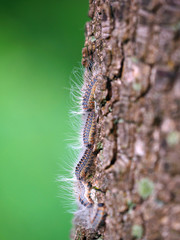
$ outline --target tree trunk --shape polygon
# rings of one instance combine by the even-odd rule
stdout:
[[[104,222],[97,230],[87,229],[77,224],[71,238],[82,240],[93,239],[115,240],[140,239],[153,240],[157,239],[180,240],[180,234],[180,70],[179,66],[180,60],[180,0],[89,0],[89,16],[92,20],[86,24],[86,35],[82,63],[87,68],[86,72],[92,76],[96,76],[98,81],[94,96],[96,105],[96,134],[94,150],[96,154],[95,163],[95,171],[92,184],[98,202],[105,204],[105,216]]]

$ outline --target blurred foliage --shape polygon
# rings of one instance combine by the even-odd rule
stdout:
[[[64,200],[58,197],[60,193],[56,179],[59,173],[63,174],[63,157],[66,153],[66,144],[65,140],[70,132],[68,121],[69,104],[70,98],[68,89],[70,85],[70,76],[74,66],[78,65],[81,60],[81,52],[84,42],[84,29],[88,11],[88,1],[67,1],[63,0],[39,1],[8,0],[0,2],[0,101],[1,116],[0,121],[0,240],[44,240],[69,239],[72,215],[67,213],[63,206],[65,201],[68,205],[69,200]]]

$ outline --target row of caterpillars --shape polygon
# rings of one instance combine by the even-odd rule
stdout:
[[[85,126],[83,132],[83,143],[85,150],[82,157],[78,163],[75,169],[75,175],[77,180],[76,183],[76,190],[78,202],[80,218],[82,223],[84,219],[84,224],[87,228],[91,228],[97,230],[97,229],[102,221],[104,216],[104,204],[93,201],[91,194],[92,186],[88,176],[92,174],[91,168],[94,162],[95,154],[94,156],[93,150],[95,139],[96,124],[95,121],[95,110],[94,95],[97,84],[97,80],[95,77],[87,86],[84,92],[84,95],[82,101],[82,107],[83,111],[86,116]]]

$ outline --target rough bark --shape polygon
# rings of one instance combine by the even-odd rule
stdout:
[[[92,75],[98,75],[98,85],[95,92],[97,130],[95,149],[97,153],[95,161],[96,168],[93,181],[94,186],[100,190],[96,192],[97,199],[105,204],[106,217],[104,225],[95,232],[76,226],[76,239],[94,239],[98,238],[107,240],[134,239],[138,238],[150,240],[161,239],[180,240],[180,102],[180,17],[180,0],[89,0],[89,16],[92,20],[86,24],[86,36],[82,62],[85,67],[91,68]]]

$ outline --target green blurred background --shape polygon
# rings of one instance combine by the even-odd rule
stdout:
[[[43,1],[5,0],[0,2],[0,118],[0,240],[44,240],[69,239],[72,215],[67,212],[63,205],[71,201],[59,198],[60,192],[56,178],[59,173],[63,174],[63,161],[66,154],[66,139],[71,132],[68,121],[69,104],[70,100],[69,91],[65,89],[70,88],[70,76],[74,67],[80,64],[81,58],[81,52],[84,42],[84,31],[85,23],[88,19],[87,15],[88,9],[88,0],[71,1],[59,0]]]

